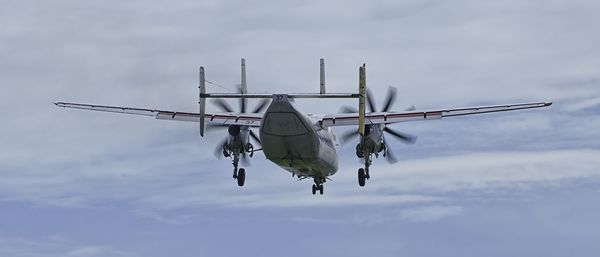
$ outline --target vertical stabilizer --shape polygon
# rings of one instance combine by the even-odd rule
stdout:
[[[204,134],[205,126],[205,110],[206,100],[205,96],[204,96],[206,92],[205,83],[205,76],[204,67],[201,66],[199,70],[199,130],[200,134],[203,138]]]
[[[320,61],[320,94],[324,94],[326,93],[325,82],[325,62],[323,58],[321,58]]]
[[[359,126],[358,130],[361,137],[364,136],[365,132],[365,114],[366,80],[366,68],[364,63],[359,69],[359,122]]]
[[[246,67],[245,60],[243,57],[241,60],[241,88],[240,93],[243,94],[247,94],[247,90],[246,75]]]

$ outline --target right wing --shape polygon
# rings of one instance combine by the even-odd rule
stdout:
[[[147,116],[152,116],[157,119],[194,122],[200,122],[200,114],[198,113],[170,111],[151,109],[124,107],[71,103],[61,102],[56,102],[55,105],[60,107],[96,111]],[[259,127],[262,119],[262,114],[258,113],[206,113],[204,116],[207,124],[218,125],[241,125]]]
[[[439,119],[449,117],[498,112],[537,108],[546,107],[551,105],[551,102],[537,102],[535,103],[511,104],[506,105],[484,106],[476,107],[458,108],[424,111],[387,112],[379,113],[369,113],[365,114],[365,124],[386,124],[413,121]],[[345,113],[341,114],[331,114],[323,116],[319,121],[322,125],[329,126],[336,126],[359,125],[359,120],[358,113]]]

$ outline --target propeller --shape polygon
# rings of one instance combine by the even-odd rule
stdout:
[[[388,127],[385,127],[383,131],[388,133],[388,134],[393,136],[400,140],[401,141],[408,144],[413,144],[415,143],[417,138],[416,136],[400,132],[392,129]]]
[[[391,149],[386,146],[386,151],[384,156],[388,163],[393,164],[397,162],[398,161],[394,154],[392,153]]]
[[[238,131],[239,134],[239,125],[211,124],[206,127],[207,131],[213,130],[217,130],[228,129],[228,133],[231,135],[235,135],[231,133]],[[220,98],[215,98],[211,102],[222,111],[231,113],[235,111],[226,101]],[[269,103],[269,99],[261,99],[261,101],[252,109],[252,113],[260,113],[267,107]],[[241,97],[239,100],[239,113],[246,113],[247,109],[247,98]],[[223,146],[227,144],[227,140],[225,138],[217,145],[215,151],[215,155],[220,158]],[[258,136],[254,131],[250,130],[249,135],[261,146],[261,142]],[[245,151],[240,159],[243,163],[248,164],[248,162]],[[241,85],[238,85],[238,93],[243,94]]]
[[[395,163],[397,160],[389,148],[384,135],[390,135],[404,143],[411,144],[415,143],[417,137],[412,135],[395,130],[388,127],[384,127],[383,130],[384,133],[383,142],[386,148],[386,152],[385,156],[389,163]],[[380,112],[389,112],[392,108],[395,102],[397,93],[397,89],[393,87],[389,87],[383,106]],[[366,102],[370,113],[377,112],[376,105],[371,91],[367,89],[366,98]],[[344,143],[359,137],[358,130],[346,131],[339,140]],[[355,108],[350,106],[344,106],[340,109],[340,113],[356,113],[359,111]],[[365,125],[365,133],[367,136],[374,125]],[[408,111],[413,111],[417,108],[411,106],[405,110]]]

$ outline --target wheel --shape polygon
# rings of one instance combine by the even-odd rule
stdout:
[[[360,187],[366,186],[365,185],[365,178],[366,180],[365,172],[363,168],[360,168],[358,171],[358,182]]]
[[[245,169],[241,168],[240,168],[237,175],[237,182],[239,187],[240,185],[240,187],[244,185],[245,181]]]
[[[230,156],[230,155],[226,148],[224,147],[222,151],[223,156],[227,158]]]
[[[312,194],[315,195],[317,190],[317,186],[313,184],[312,187]]]
[[[324,192],[324,188],[322,184],[319,186],[319,191],[320,195],[323,195]]]

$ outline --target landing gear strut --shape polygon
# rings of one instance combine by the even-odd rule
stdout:
[[[245,169],[240,167],[238,171],[239,155],[240,154],[235,154],[237,155],[234,155],[233,163],[234,169],[233,174],[233,178],[237,180],[237,184],[241,187],[244,186],[245,182]]]
[[[371,154],[366,154],[368,155],[364,155],[365,163],[365,168],[360,168],[358,171],[358,183],[360,187],[364,187],[366,183],[367,182],[365,181],[370,179],[369,168],[372,160],[371,159]]]

